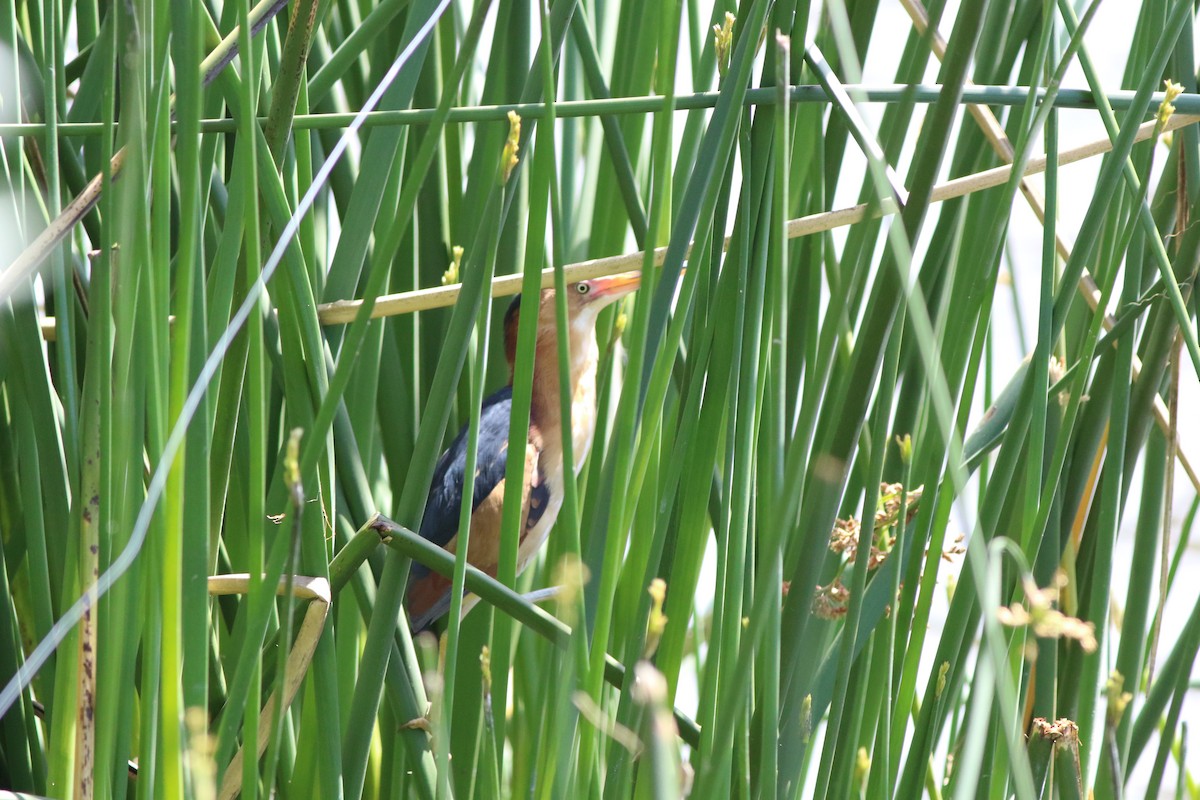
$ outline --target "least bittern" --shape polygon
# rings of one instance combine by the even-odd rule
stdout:
[[[517,569],[519,573],[530,563],[550,532],[562,506],[564,469],[555,292],[548,289],[540,294],[529,426],[524,449],[525,466]],[[487,398],[482,405],[478,435],[477,464],[474,479],[468,563],[494,577],[499,559],[512,395],[512,374],[515,360],[520,296],[511,303],[504,321],[505,350],[510,372],[509,384]],[[638,287],[641,278],[636,272],[572,283],[567,286],[573,467],[577,474],[591,448],[596,416],[596,374],[598,359],[595,325],[600,310]],[[437,463],[419,535],[456,554],[464,478],[468,430],[464,427]],[[451,580],[414,561],[408,582],[407,605],[412,631],[422,631],[450,609]]]

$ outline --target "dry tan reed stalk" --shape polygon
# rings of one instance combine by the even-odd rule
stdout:
[[[975,120],[999,157],[1010,163],[1015,159],[1014,148],[990,108],[981,105],[967,104],[967,110]],[[1168,411],[1161,397],[1156,396],[1154,402],[1155,420],[1161,431],[1174,443],[1176,456],[1196,491],[1200,493],[1200,478],[1187,455],[1172,436],[1173,429]],[[1084,268],[1079,281],[1079,291],[1094,312],[1097,308],[1102,294],[1088,270]],[[1019,187],[1040,223],[1045,224],[1045,204],[1040,192],[1023,179]],[[927,12],[919,0],[901,0],[919,34],[925,34],[929,21]],[[932,50],[939,61],[944,59],[947,43],[936,29],[930,38]],[[1070,255],[1070,249],[1056,230],[1055,239],[1057,255],[1065,261]],[[1131,375],[1135,381],[1139,377],[1142,365],[1140,359],[1134,354]],[[1112,315],[1106,313],[1102,322],[1105,330],[1110,330],[1116,322]],[[1153,130],[1154,120],[1141,125],[1138,136],[1142,141],[1142,132],[1149,126]],[[1196,117],[1190,117],[1188,124],[1195,121]],[[1044,171],[1044,156],[1041,160]]]

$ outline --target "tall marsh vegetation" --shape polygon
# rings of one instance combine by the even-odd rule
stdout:
[[[1088,46],[1098,3],[1063,0],[901,0],[796,1],[354,0],[16,0],[0,8],[0,747],[0,786],[51,797],[692,797],[1094,797],[1191,792],[1185,702],[1200,641],[1200,603],[1186,553],[1196,510],[1196,445],[1179,432],[1200,367],[1194,284],[1200,259],[1200,145],[1192,2],[1142,0],[1118,52]],[[645,270],[641,292],[602,316],[597,438],[539,561],[516,577],[517,513],[509,513],[495,581],[415,538],[438,453],[508,374],[498,325],[511,293],[629,269]],[[438,641],[410,636],[401,598],[412,557],[448,573],[484,599]],[[533,328],[520,337],[514,376],[515,431],[529,403]],[[1085,158],[1100,166],[1085,194],[1060,192],[1059,170]],[[1087,107],[1108,133],[1084,144],[1062,121],[1068,107]],[[1024,206],[1042,221],[1022,263],[1008,257]],[[862,63],[882,48],[898,65],[887,85],[863,85]],[[1099,60],[1124,62],[1121,85],[1101,84]],[[558,596],[536,605],[526,595],[553,585]]]

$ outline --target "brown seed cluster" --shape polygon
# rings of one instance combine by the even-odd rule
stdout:
[[[873,570],[884,562],[894,546],[895,540],[892,530],[898,522],[902,504],[907,501],[906,521],[910,520],[915,514],[923,489],[919,487],[909,492],[905,499],[904,487],[898,483],[891,484],[883,483],[880,487],[880,495],[874,519],[868,564],[868,569]],[[856,560],[860,544],[861,532],[861,522],[855,518],[837,520],[830,538],[830,548],[833,552],[845,555],[848,563],[853,564]]]
[[[1053,607],[1066,578],[1060,572],[1052,586],[1040,588],[1028,577],[1022,582],[1029,608],[1019,602],[998,608],[996,612],[998,622],[1009,627],[1029,626],[1038,638],[1063,638],[1076,641],[1085,652],[1090,653],[1096,651],[1098,645],[1095,635],[1095,625],[1069,616]]]
[[[838,619],[847,614],[850,594],[848,588],[844,586],[840,577],[826,586],[817,586],[814,592],[812,607],[813,614],[819,618],[830,620]]]
[[[900,483],[882,483],[869,541],[867,570],[875,570],[884,562],[893,550],[896,540],[893,532],[904,509],[906,523],[914,516],[923,491],[923,486],[907,491]],[[849,591],[839,576],[827,585],[815,587],[812,605],[812,614],[825,619],[837,619],[848,613]],[[861,546],[862,526],[859,519],[851,517],[847,519],[838,519],[830,536],[830,551],[845,556],[847,564],[855,564]]]

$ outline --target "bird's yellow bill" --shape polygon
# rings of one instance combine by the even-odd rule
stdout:
[[[592,279],[591,283],[598,294],[602,296],[620,296],[638,288],[641,280],[641,272],[636,271]]]

